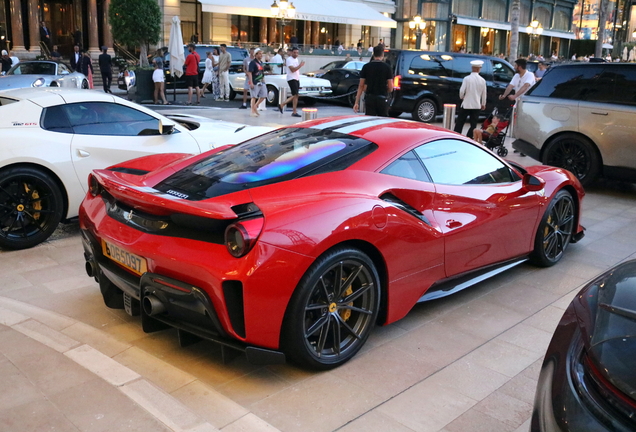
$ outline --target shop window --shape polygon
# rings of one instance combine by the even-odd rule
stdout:
[[[567,13],[561,10],[557,10],[555,13],[553,29],[557,30],[570,31],[570,22],[569,17]]]
[[[506,14],[506,2],[503,0],[484,0],[482,14],[482,18],[487,20],[504,22],[506,19],[505,12]]]
[[[473,17],[479,18],[479,0],[458,0],[453,3],[453,13],[460,16]]]

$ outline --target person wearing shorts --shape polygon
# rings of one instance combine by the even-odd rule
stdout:
[[[251,117],[259,117],[257,109],[259,104],[267,97],[267,88],[264,81],[264,69],[262,63],[262,56],[263,54],[261,50],[257,48],[254,52],[254,60],[251,61],[249,67],[249,73],[248,77],[251,97]]]
[[[198,78],[198,73],[200,58],[196,52],[194,44],[189,44],[188,47],[189,54],[186,58],[185,63],[186,68],[185,77],[186,86],[188,87],[188,98],[187,105],[192,105],[192,96],[193,92],[196,93],[196,103],[200,104],[198,85],[199,87]]]
[[[165,81],[163,65],[163,61],[159,58],[155,58],[153,61],[155,68],[152,77],[154,84],[154,103],[158,104],[159,97],[161,98],[164,105],[168,104],[165,94]]]
[[[302,117],[297,112],[297,106],[299,97],[300,79],[300,74],[299,70],[304,66],[305,62],[297,60],[299,51],[298,47],[292,47],[291,56],[286,59],[287,74],[286,79],[292,95],[285,101],[279,104],[279,110],[282,115],[284,106],[289,102],[292,101],[293,110],[292,115],[294,117]]]

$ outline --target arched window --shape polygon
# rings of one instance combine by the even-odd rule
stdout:
[[[555,13],[553,29],[558,30],[569,31],[571,30],[570,25],[569,15],[565,12],[561,10],[556,10]]]
[[[483,19],[487,20],[504,22],[506,19],[505,15],[506,13],[506,2],[503,0],[484,0],[483,6],[482,17]]]
[[[543,28],[549,28],[551,21],[551,14],[550,10],[544,7],[540,6],[535,6],[534,11],[534,19],[538,21]]]

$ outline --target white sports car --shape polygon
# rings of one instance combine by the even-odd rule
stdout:
[[[0,91],[0,208],[0,247],[18,249],[31,247],[47,239],[55,229],[59,222],[77,216],[79,206],[87,190],[87,178],[93,169],[100,169],[142,156],[160,153],[178,153],[197,154],[222,145],[235,144],[270,131],[271,127],[254,127],[182,114],[167,117],[121,98],[103,93],[46,88],[40,89],[32,88]],[[144,173],[131,170],[130,174],[143,175]]]
[[[73,72],[68,66],[61,62],[47,61],[22,61],[10,69],[5,76],[0,77],[0,90],[35,87],[60,87],[84,89],[89,89],[89,84],[86,76],[79,72]]]
[[[316,102],[312,97],[330,96],[332,92],[330,81],[323,79],[309,77],[301,74],[300,79],[300,86],[299,95],[307,105]],[[291,96],[290,88],[287,82],[285,74],[277,75],[273,74],[271,75],[265,75],[265,82],[268,90],[267,99],[267,104],[276,106],[279,102],[280,88],[286,88],[287,95]],[[245,87],[245,73],[229,74],[230,86],[231,86],[230,99],[233,99],[238,93],[242,94]]]

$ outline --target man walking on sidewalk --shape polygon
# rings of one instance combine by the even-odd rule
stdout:
[[[468,116],[470,120],[470,127],[467,133],[468,138],[473,138],[473,130],[476,128],[480,111],[485,109],[487,92],[485,79],[479,75],[484,62],[480,60],[474,60],[470,62],[472,71],[470,75],[466,76],[463,80],[459,95],[462,100],[461,108],[457,120],[454,131],[461,134]]]
[[[112,93],[110,89],[112,81],[112,61],[111,56],[107,54],[108,47],[102,45],[102,54],[99,55],[98,62],[99,68],[102,76],[104,92],[108,93]]]
[[[389,65],[383,61],[384,57],[384,48],[380,46],[373,47],[373,57],[371,61],[364,65],[360,73],[360,80],[353,109],[357,113],[359,109],[359,103],[363,91],[366,92],[365,99],[365,115],[388,117],[388,97],[393,90],[393,73]]]
[[[286,78],[292,95],[279,105],[279,111],[283,114],[283,107],[290,101],[292,101],[293,111],[291,116],[296,117],[301,117],[301,115],[297,113],[297,106],[299,97],[300,79],[300,69],[305,65],[305,61],[299,61],[298,58],[299,51],[298,47],[294,47],[291,52],[291,56],[287,58],[286,62],[287,72]]]
[[[243,70],[246,76],[246,83],[249,83],[249,66],[252,60],[254,60],[254,47],[249,48],[249,56],[243,60]],[[247,109],[248,90],[247,86],[243,92],[243,102],[239,109]]]
[[[254,52],[254,58],[249,66],[249,81],[250,93],[252,98],[251,103],[251,117],[258,117],[259,115],[257,110],[259,105],[267,97],[267,89],[264,80],[264,69],[261,61],[263,52],[258,47]]]
[[[219,100],[229,101],[230,88],[229,77],[229,69],[232,61],[231,54],[227,52],[227,44],[221,44],[220,47],[221,52],[219,56],[219,81],[220,93]]]

